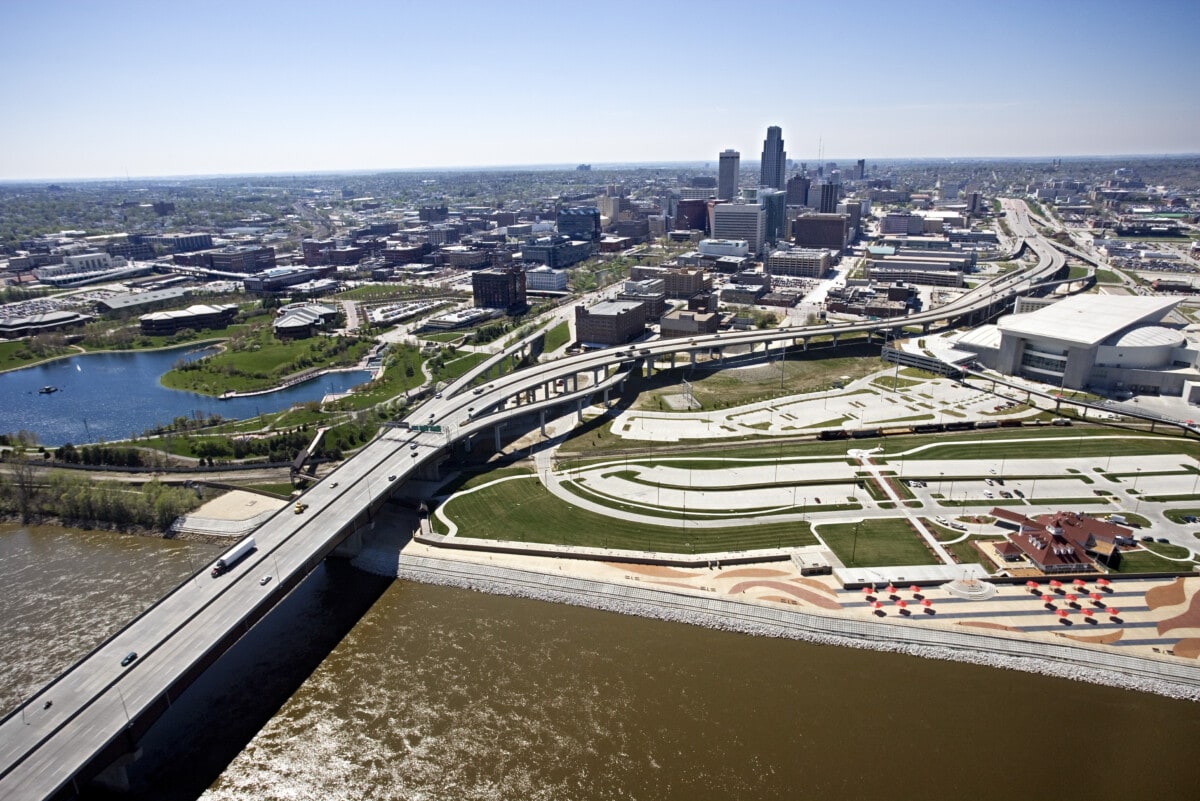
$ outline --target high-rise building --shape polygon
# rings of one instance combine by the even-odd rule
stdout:
[[[811,185],[811,180],[803,175],[796,175],[787,181],[786,188],[787,197],[786,195],[787,204],[793,206],[807,206],[809,189]]]
[[[574,240],[585,241],[599,241],[601,236],[600,211],[598,207],[576,207],[562,209],[558,211],[556,220],[558,232]]]
[[[827,181],[810,187],[809,194],[809,206],[816,209],[823,214],[835,213],[840,194],[840,184]]]
[[[718,203],[712,207],[711,231],[714,239],[745,240],[749,245],[750,253],[756,255],[762,250],[766,234],[766,211],[759,203]]]
[[[856,180],[864,180],[866,176],[865,173],[865,159],[858,159],[856,163]]]
[[[766,239],[773,244],[790,234],[787,230],[786,201],[786,193],[777,189],[760,188],[758,192],[758,199],[766,214]]]
[[[840,252],[846,246],[849,229],[848,215],[815,213],[798,216],[793,223],[794,243],[803,248],[824,248]]]
[[[484,308],[498,308],[510,313],[521,312],[526,306],[526,277],[524,272],[518,269],[498,270],[491,269],[476,271],[472,276],[473,299],[475,307]]]
[[[771,126],[767,128],[767,133],[762,152],[760,185],[781,190],[785,188],[786,154],[780,126]]]
[[[737,194],[740,165],[740,152],[731,149],[727,149],[719,154],[719,166],[717,198],[723,200],[733,200]]]

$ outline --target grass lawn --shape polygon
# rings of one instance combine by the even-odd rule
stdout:
[[[1120,563],[1116,571],[1122,574],[1156,572],[1180,572],[1189,570],[1195,565],[1185,562],[1175,562],[1151,552],[1143,551],[1122,552]]]
[[[704,409],[728,408],[769,399],[828,389],[845,374],[852,380],[874,373],[886,365],[878,359],[878,346],[844,346],[837,349],[838,357],[818,358],[828,350],[819,349],[806,352],[790,348],[784,368],[783,388],[780,387],[780,361],[745,370],[718,370],[712,372],[684,367],[660,371],[652,378],[637,377],[630,382],[631,388],[642,393],[636,408],[666,411],[671,409],[662,396],[680,394],[682,378],[686,378],[692,385],[693,395]]]
[[[43,353],[35,354],[28,350],[28,343],[24,341],[0,341],[0,371],[16,369],[60,356],[72,354],[78,352],[73,348],[69,347],[55,348],[47,348]]]
[[[490,354],[475,352],[464,355],[447,363],[441,368],[432,371],[436,381],[450,382],[460,377],[486,359],[490,358]]]
[[[455,343],[466,337],[469,332],[464,331],[456,332],[433,332],[420,334],[418,338],[422,340],[443,343]]]
[[[902,565],[936,565],[940,563],[936,556],[930,552],[918,534],[902,519],[889,518],[885,519],[864,520],[859,524],[843,524],[823,525],[818,527],[818,534],[846,567],[868,567]]]
[[[1078,265],[1071,265],[1069,268],[1068,278],[1071,280],[1075,280],[1083,278],[1088,274],[1088,269],[1086,266]]]
[[[1109,270],[1101,268],[1096,268],[1096,277],[1097,283],[1104,284],[1122,284],[1123,282],[1120,276]]]
[[[570,337],[570,332],[568,323],[565,320],[545,333],[544,351],[551,352],[561,347],[567,343]]]
[[[219,395],[227,390],[252,391],[274,387],[284,378],[308,369],[352,365],[365,355],[371,346],[369,341],[340,337],[319,337],[282,341],[275,338],[271,326],[265,325],[230,341],[225,351],[169,371],[161,379],[163,386],[211,395]]]
[[[944,546],[955,558],[961,564],[980,563],[986,570],[991,571],[996,569],[995,564],[974,547],[973,542],[980,542],[985,538],[972,538],[958,543],[950,544]],[[996,541],[1003,539],[1002,537],[987,538]]]
[[[816,544],[807,523],[770,524],[716,529],[650,525],[605,516],[579,509],[547,492],[540,482],[533,477],[512,480],[452,499],[442,508],[458,526],[462,537],[676,553],[698,553],[772,548]],[[442,530],[441,524],[434,517],[435,529]]]
[[[1164,516],[1175,523],[1183,525],[1196,525],[1183,522],[1183,516],[1194,516],[1200,518],[1200,508],[1195,507],[1187,508],[1169,509],[1164,511]]]
[[[1169,543],[1152,543],[1146,542],[1141,544],[1144,549],[1152,552],[1160,556],[1176,559],[1184,558],[1189,556],[1191,552],[1189,549]]]

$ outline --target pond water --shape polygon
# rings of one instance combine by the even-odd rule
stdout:
[[[0,374],[0,432],[11,433],[23,429],[37,434],[39,444],[87,443],[128,438],[158,424],[169,424],[175,417],[216,414],[227,419],[241,419],[280,411],[298,403],[320,400],[327,393],[343,392],[370,379],[370,372],[363,370],[330,373],[276,392],[227,400],[163,387],[158,381],[180,358],[193,359],[211,353],[213,349],[196,349],[194,345],[164,350],[86,354]],[[48,395],[38,392],[48,385],[59,390]]]

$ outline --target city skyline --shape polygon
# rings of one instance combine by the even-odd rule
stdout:
[[[718,3],[697,2],[685,14],[652,6],[615,2],[601,20],[583,8],[463,3],[452,27],[439,9],[417,4],[354,3],[338,16],[312,2],[238,4],[217,0],[179,7],[132,0],[101,5],[20,0],[0,6],[0,24],[13,33],[0,57],[0,100],[8,113],[0,132],[0,177],[2,181],[439,169],[561,164],[715,163],[725,148],[758,155],[766,127],[782,127],[791,159],[1025,158],[1197,153],[1200,103],[1193,89],[1200,77],[1189,38],[1200,18],[1200,6],[1179,0],[1160,0],[1134,8],[1114,0],[972,7],[937,1],[918,13],[880,3],[863,3],[851,14],[819,4],[763,3],[729,22]],[[726,29],[755,37],[746,57],[777,82],[745,82],[737,70],[705,69],[703,52],[678,47],[685,42],[701,44]],[[690,93],[654,76],[680,74],[692,59],[704,77]]]

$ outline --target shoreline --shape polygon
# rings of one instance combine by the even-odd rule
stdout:
[[[751,635],[792,639],[815,644],[849,647],[1014,670],[1159,695],[1173,699],[1200,702],[1200,679],[1171,678],[1169,668],[1191,667],[1126,655],[1119,658],[1132,663],[1129,670],[1083,661],[1082,655],[1101,656],[1100,652],[1077,645],[1053,645],[1015,638],[1003,638],[972,632],[940,632],[927,628],[912,631],[934,632],[948,641],[944,644],[915,642],[887,636],[896,632],[898,623],[876,623],[839,616],[813,615],[805,612],[647,587],[627,587],[617,583],[527,569],[368,549],[352,562],[361,570],[399,579],[576,606]],[[1028,655],[1036,645],[1057,656]],[[1164,668],[1151,676],[1149,668]],[[820,628],[842,628],[840,633]]]
[[[118,349],[109,348],[94,350],[87,350],[75,344],[69,347],[78,348],[77,352],[57,355],[19,366],[0,369],[0,374],[17,371],[38,366],[59,360],[91,355],[148,352],[168,350],[192,346],[200,346],[217,344],[227,341],[228,337],[200,340],[153,347],[149,347]]]

